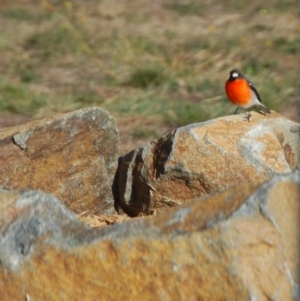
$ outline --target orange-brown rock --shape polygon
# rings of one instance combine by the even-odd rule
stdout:
[[[18,193],[14,192],[1,192],[0,239],[0,292],[1,300],[88,300],[162,300],[166,301],[181,300],[283,300],[288,301],[299,300],[299,276],[300,182],[300,171],[284,176],[278,176],[261,186],[243,184],[211,197],[200,198],[180,207],[160,213],[159,215],[96,230],[79,223],[75,216],[53,197],[35,192]]]
[[[114,191],[117,202],[125,212],[132,216],[140,214],[151,214],[157,209],[182,202],[198,196],[216,193],[242,183],[261,183],[278,174],[285,174],[300,167],[300,125],[285,118],[274,112],[266,116],[253,112],[250,122],[244,121],[244,114],[224,117],[209,121],[180,128],[165,136],[142,147],[136,149],[120,158],[118,171],[115,182]]]
[[[117,158],[119,139],[115,119],[105,111],[99,108],[89,108],[66,114],[60,114],[50,118],[10,128],[4,128],[0,130],[0,187],[7,189],[38,189],[54,195],[75,212],[89,211],[107,214],[114,212],[113,199],[111,188],[115,171],[117,167]]]

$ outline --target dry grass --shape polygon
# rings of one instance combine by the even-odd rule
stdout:
[[[124,223],[124,222],[147,218],[148,217],[142,214],[136,217],[130,217],[124,213],[123,212],[119,214],[113,214],[109,216],[104,215],[100,214],[91,214],[87,211],[86,211],[77,215],[77,216],[80,221],[85,223],[89,225],[90,227],[95,228],[100,228],[116,224]],[[155,213],[152,215],[156,215],[156,211]]]
[[[112,225],[118,223],[122,223],[126,221],[131,220],[133,219],[124,214],[122,215],[117,215],[117,214],[109,216],[102,215],[100,214],[96,215],[92,214],[88,214],[87,212],[83,212],[78,215],[78,219],[83,222],[87,224],[93,228],[100,228],[105,226]]]
[[[41,118],[57,112],[63,112],[94,105],[108,109],[119,121],[122,141],[121,154],[178,126],[233,113],[234,109],[226,99],[223,89],[229,70],[235,67],[239,68],[254,82],[267,106],[295,119],[299,116],[299,70],[300,26],[296,0],[284,1],[230,1],[223,2],[215,0],[171,0],[137,1],[127,0],[113,1],[109,0],[71,1],[43,0],[11,1],[5,0],[0,2],[0,56],[0,114],[5,118],[6,114],[18,114],[32,118]]]

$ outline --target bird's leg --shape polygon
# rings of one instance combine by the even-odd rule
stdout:
[[[234,116],[236,114],[239,108],[239,106],[238,106],[234,113]]]
[[[244,117],[244,121],[248,121],[249,122],[250,121],[251,113],[246,111],[245,114],[247,116]],[[248,114],[247,115],[247,113],[248,113]]]

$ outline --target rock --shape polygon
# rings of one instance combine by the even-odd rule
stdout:
[[[156,216],[94,230],[77,221],[74,214],[70,212],[52,196],[36,192],[0,192],[0,263],[0,294],[2,300],[97,300],[102,300],[230,300],[299,300],[299,241],[300,218],[300,171],[284,176],[278,176],[261,186],[250,184],[242,184],[210,197],[199,198],[180,207],[162,212]]]
[[[117,167],[119,138],[115,119],[105,111],[99,108],[88,108],[65,114],[56,115],[50,118],[15,127],[0,129],[0,147],[1,151],[0,164],[0,186],[5,189],[38,189],[48,193],[52,193],[71,209],[76,212],[89,211],[96,213],[110,214],[114,212],[112,189],[113,178]]]
[[[267,116],[252,112],[252,116],[249,122],[244,121],[244,114],[219,118],[209,121],[180,128],[165,136],[142,147],[136,149],[120,158],[118,171],[115,179],[114,192],[117,204],[128,214],[132,216],[152,214],[158,209],[181,203],[195,197],[219,192],[241,183],[262,183],[275,175],[288,173],[300,167],[300,125],[289,120],[274,112]]]

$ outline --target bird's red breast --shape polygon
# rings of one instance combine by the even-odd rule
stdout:
[[[241,78],[242,79],[228,80],[226,81],[225,88],[226,93],[230,101],[234,104],[240,106],[247,105],[250,103],[251,99],[251,88],[250,88],[248,83],[245,79]]]

